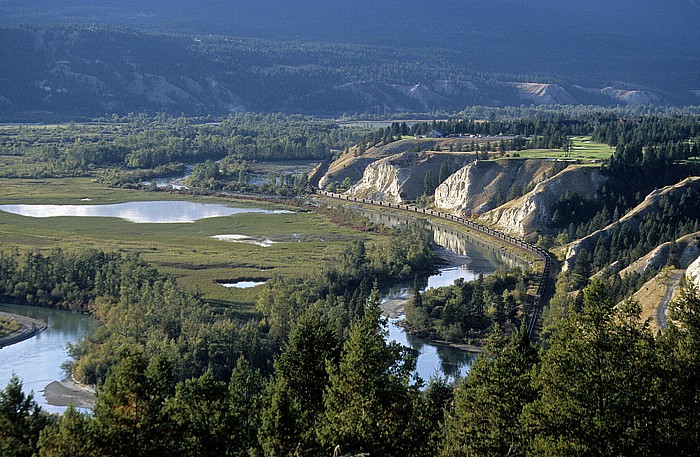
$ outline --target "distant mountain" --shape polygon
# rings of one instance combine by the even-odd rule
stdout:
[[[214,34],[256,38],[378,45],[406,48],[440,48],[454,51],[452,64],[475,72],[546,75],[586,86],[603,86],[620,81],[670,92],[700,90],[700,5],[696,0],[409,0],[122,0],[0,0],[0,24],[57,24],[76,23],[101,26],[122,26],[169,33]]]
[[[625,105],[631,104],[682,105],[697,103],[698,96],[685,87],[669,88],[668,84],[648,85],[634,79],[608,80],[583,72],[574,78],[556,77],[557,73],[487,72],[480,68],[462,51],[445,48],[409,48],[336,43],[248,39],[202,34],[178,35],[94,27],[66,26],[12,26],[0,29],[0,114],[5,118],[25,118],[30,115],[93,116],[134,111],[217,115],[240,110],[296,112],[319,115],[337,115],[343,113],[379,113],[445,111],[459,111],[470,105],[572,104]]]

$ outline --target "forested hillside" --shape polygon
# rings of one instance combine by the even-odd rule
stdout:
[[[6,24],[54,24],[77,23],[86,26],[124,26],[163,32],[189,33],[204,36],[211,34],[280,40],[309,41],[371,45],[377,44],[405,49],[436,48],[451,50],[450,62],[475,72],[532,75],[563,80],[586,87],[597,87],[617,81],[673,92],[681,90],[700,90],[697,86],[699,33],[696,26],[700,12],[697,2],[691,0],[641,1],[624,0],[611,3],[601,0],[582,2],[572,0],[525,2],[517,0],[470,0],[457,2],[442,0],[427,3],[416,0],[401,1],[337,0],[255,1],[249,0],[165,1],[155,0],[136,2],[34,0],[21,2],[0,1],[0,22]],[[417,54],[413,65],[425,59]]]
[[[4,63],[0,71],[0,116],[9,120],[91,117],[115,113],[141,112],[198,115],[220,115],[240,111],[286,112],[336,116],[345,113],[370,113],[377,114],[442,111],[456,112],[468,105],[487,105],[494,106],[530,104],[569,105],[585,104],[606,105],[689,105],[698,101],[693,80],[668,84],[669,79],[644,83],[634,75],[616,78],[600,74],[579,81],[553,72],[522,68],[496,73],[476,64],[460,50],[386,47],[366,44],[334,44],[306,41],[279,41],[206,35],[168,35],[100,28],[46,26],[0,28],[0,56]],[[687,72],[694,63],[683,62],[682,69]]]

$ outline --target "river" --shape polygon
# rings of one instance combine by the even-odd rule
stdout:
[[[62,412],[67,408],[48,404],[43,395],[44,388],[50,383],[66,379],[61,366],[68,358],[66,345],[84,338],[88,331],[98,325],[96,321],[86,316],[65,311],[34,307],[0,304],[0,310],[43,320],[48,324],[47,330],[34,337],[16,344],[0,349],[0,389],[5,387],[14,373],[22,379],[25,392],[33,391],[37,402],[46,410],[52,412]],[[450,260],[449,264],[440,269],[439,273],[419,278],[419,285],[423,290],[452,284],[457,277],[472,280],[480,274],[489,275],[501,266],[513,266],[523,264],[522,260],[500,249],[454,230],[432,223],[433,239],[447,250],[442,254]],[[453,380],[465,375],[475,358],[474,354],[446,345],[423,340],[406,334],[401,327],[394,325],[401,318],[391,318],[388,330],[388,341],[396,341],[420,352],[417,362],[417,374],[426,381],[435,374],[442,374]],[[161,223],[171,219],[153,218],[153,212],[146,220],[134,214],[134,207],[129,206],[127,211],[116,205],[94,205],[102,210],[111,210],[106,214],[98,214],[102,216],[120,217],[137,222]],[[382,292],[382,300],[408,299],[412,284],[399,284]],[[373,221],[389,225],[405,224],[409,219],[370,211],[366,213]],[[187,219],[194,220],[199,216],[214,217],[210,207],[197,207],[206,211],[186,215]],[[175,212],[170,208],[156,213],[163,214],[183,212],[181,207]],[[189,205],[189,202],[167,202],[179,205]],[[224,211],[239,210],[221,205]],[[36,217],[47,217],[47,213],[30,215]],[[161,202],[146,202],[158,206]],[[242,211],[251,211],[250,207]]]
[[[60,365],[68,360],[67,343],[74,343],[85,337],[87,333],[98,325],[97,321],[87,316],[76,313],[45,308],[5,304],[0,304],[0,311],[26,316],[41,320],[47,323],[47,330],[33,337],[18,343],[0,349],[0,388],[4,389],[7,385],[14,372],[23,382],[23,390],[27,393],[33,391],[38,404],[46,411],[60,413],[66,410],[66,407],[50,405],[43,394],[44,388],[52,382],[65,380],[66,376]]]
[[[438,274],[420,276],[418,285],[424,291],[428,289],[452,285],[459,278],[469,281],[476,279],[480,274],[487,276],[501,267],[512,267],[527,264],[524,260],[502,249],[443,225],[430,223],[433,240],[445,250],[440,254],[448,260],[447,265],[439,269]],[[425,340],[406,334],[402,327],[397,324],[402,320],[402,316],[389,318],[387,341],[394,341],[418,351],[416,374],[427,382],[432,375],[442,375],[453,381],[465,376],[475,359],[476,354],[447,345]],[[393,214],[381,213],[370,210],[361,211],[373,222],[393,226],[405,224],[411,219]],[[405,300],[410,297],[413,284],[403,283],[382,291],[382,301],[397,300]]]

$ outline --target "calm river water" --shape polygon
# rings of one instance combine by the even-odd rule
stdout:
[[[525,264],[525,261],[503,250],[470,236],[438,224],[430,224],[435,242],[446,250],[446,257],[452,260],[451,264],[441,269],[438,274],[426,276],[419,278],[419,286],[423,290],[451,285],[459,278],[469,281],[476,279],[480,274],[487,276],[500,267],[511,267]],[[415,349],[420,353],[417,360],[416,372],[426,383],[432,375],[443,375],[453,381],[466,375],[476,356],[475,354],[446,345],[425,340],[406,334],[402,327],[396,325],[403,317],[390,319],[387,339]],[[406,224],[410,219],[390,214],[385,214],[372,211],[362,211],[371,221],[391,226]],[[413,284],[398,284],[382,293],[382,300],[406,299],[410,297]]]
[[[23,382],[23,388],[26,393],[33,391],[37,402],[44,409],[50,412],[63,412],[68,408],[49,405],[43,395],[44,388],[51,382],[65,380],[66,376],[61,367],[68,358],[66,346],[67,342],[74,343],[86,336],[87,332],[96,327],[99,323],[90,317],[76,313],[44,308],[5,304],[0,304],[0,311],[31,317],[46,322],[48,326],[45,331],[33,337],[16,344],[0,348],[0,388],[4,389],[13,374],[17,375]]]

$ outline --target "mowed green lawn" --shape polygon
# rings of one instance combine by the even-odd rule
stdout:
[[[577,136],[572,138],[573,144],[573,150],[567,155],[562,149],[537,149],[518,151],[519,158],[541,158],[539,159],[551,158],[571,160],[577,160],[588,161],[592,160],[601,161],[607,159],[615,152],[614,148],[602,143],[596,143],[592,141],[590,136]]]
[[[33,218],[0,212],[0,246],[14,245],[45,250],[60,246],[66,249],[89,247],[110,251],[138,252],[162,272],[175,276],[181,284],[191,290],[200,290],[207,299],[238,307],[243,311],[251,308],[259,289],[224,288],[216,281],[265,280],[276,274],[286,275],[310,271],[337,261],[345,243],[358,238],[368,238],[365,234],[335,225],[319,214],[290,206],[291,214],[264,214],[248,213],[216,218],[202,219],[193,223],[165,224],[138,224],[115,218],[64,217],[48,218]],[[130,191],[104,188],[90,180],[63,179],[59,180],[1,180],[0,204],[101,204],[136,201],[169,199],[252,207],[281,208],[270,204],[219,198],[197,198],[160,192]],[[211,236],[231,234],[285,239],[268,247],[216,240]],[[90,197],[90,202],[80,201]]]

